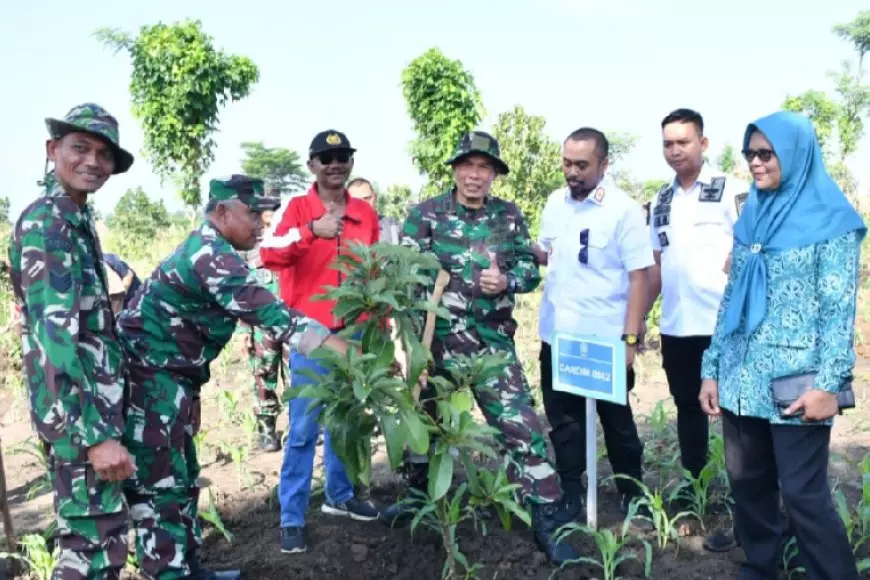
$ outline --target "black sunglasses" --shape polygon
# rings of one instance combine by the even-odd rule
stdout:
[[[757,157],[761,160],[760,161],[765,163],[770,161],[773,156],[775,155],[774,151],[767,149],[757,149],[759,150],[745,149],[742,153],[746,160],[746,161],[750,163]]]
[[[588,265],[588,254],[589,232],[588,228],[580,231],[580,242],[581,246],[582,246],[578,255],[578,259],[581,264]]]
[[[347,163],[352,157],[352,153],[348,151],[331,151],[321,153],[314,156],[324,165],[330,165],[333,161],[337,161],[342,164]]]

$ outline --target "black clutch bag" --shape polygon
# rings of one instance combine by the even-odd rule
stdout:
[[[806,392],[813,389],[817,372],[811,372],[777,378],[771,381],[771,386],[774,403],[779,410],[781,414]],[[840,415],[844,409],[855,408],[855,399],[852,387],[852,377],[850,377],[837,394],[837,398]],[[798,417],[804,413],[800,408],[793,416]]]

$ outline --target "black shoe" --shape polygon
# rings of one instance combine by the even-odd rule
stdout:
[[[532,524],[535,541],[539,549],[545,553],[551,565],[560,566],[564,563],[580,557],[573,547],[564,541],[555,542],[556,533],[560,527],[570,522],[569,508],[562,502],[548,504],[532,505]]]
[[[331,504],[327,502],[323,504],[321,510],[324,514],[349,517],[355,520],[362,521],[373,521],[378,519],[379,511],[370,500],[366,501],[353,497],[345,502],[335,504]]]
[[[735,535],[729,530],[718,530],[705,538],[703,546],[708,551],[716,553],[725,553],[737,548],[740,544]]]
[[[217,571],[202,567],[197,550],[195,550],[187,554],[188,565],[190,569],[190,574],[187,578],[190,580],[239,580],[241,577],[241,570],[227,570]]]
[[[281,450],[281,444],[277,436],[276,429],[276,418],[272,416],[259,416],[258,421],[259,441],[258,448],[266,452],[275,452]]]
[[[406,498],[395,503],[389,506],[380,513],[379,520],[383,523],[390,526],[402,525],[410,521],[416,513],[419,502],[412,498]]]
[[[307,551],[307,547],[305,539],[304,527],[282,527],[281,532],[281,552],[289,554],[303,553]]]

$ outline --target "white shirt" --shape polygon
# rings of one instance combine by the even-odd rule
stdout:
[[[654,260],[641,206],[606,178],[584,201],[572,200],[569,188],[557,190],[550,195],[543,211],[539,244],[549,253],[547,272],[540,313],[539,334],[542,341],[552,343],[554,332],[571,332],[619,339],[624,333],[629,285],[629,272],[650,267]]]
[[[660,326],[662,334],[673,336],[711,336],[714,332],[719,306],[728,276],[723,271],[727,257],[732,248],[733,228],[749,188],[748,184],[737,178],[717,172],[705,164],[695,184],[689,190],[683,190],[676,178],[657,194],[651,203],[649,231],[653,250],[661,253],[662,311]]]

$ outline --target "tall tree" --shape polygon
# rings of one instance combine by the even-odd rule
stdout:
[[[523,213],[534,238],[538,236],[540,216],[549,194],[563,184],[561,169],[561,151],[559,143],[546,136],[544,132],[546,122],[544,117],[527,114],[521,106],[517,105],[511,111],[500,114],[492,132],[499,141],[501,149],[501,156],[511,169],[509,174],[496,180],[493,189],[493,194],[516,203]]]
[[[103,28],[96,31],[97,38],[116,51],[127,50],[132,60],[132,76],[130,86],[133,114],[144,127],[145,151],[155,170],[164,179],[179,173],[182,199],[189,207],[201,204],[200,181],[214,159],[215,142],[213,136],[218,124],[219,109],[229,100],[236,101],[245,97],[259,78],[258,67],[247,57],[228,55],[214,48],[212,38],[204,32],[199,21],[185,21],[171,25],[159,24],[143,27],[135,38],[121,31]]]
[[[159,233],[170,225],[171,217],[162,200],[152,201],[140,186],[125,192],[117,203],[112,214],[109,218],[107,225],[112,229],[118,232],[122,232],[125,238],[139,240],[154,239]]]
[[[460,61],[447,58],[439,49],[433,48],[413,60],[402,72],[403,95],[417,136],[411,143],[410,150],[415,166],[428,180],[423,189],[423,197],[428,197],[444,190],[451,181],[451,171],[445,164],[452,154],[462,134],[474,129],[485,115],[480,94],[470,72],[466,71]]]
[[[396,218],[403,221],[407,214],[408,207],[412,200],[412,192],[410,187],[406,185],[394,185],[389,186],[384,190],[379,192],[378,196],[377,209],[379,214]]]
[[[784,109],[807,115],[813,122],[820,145],[828,156],[831,152],[831,137],[834,133],[840,114],[840,105],[831,99],[825,92],[816,90],[809,90],[799,95],[787,97],[783,105]]]
[[[852,43],[858,55],[858,69],[862,69],[864,56],[870,51],[870,11],[862,11],[851,22],[834,26],[833,33],[842,39]]]
[[[246,157],[241,162],[242,170],[250,176],[264,180],[266,187],[276,188],[283,193],[291,193],[305,188],[309,180],[308,174],[298,153],[285,148],[266,148],[262,142],[244,142],[240,145]]]

